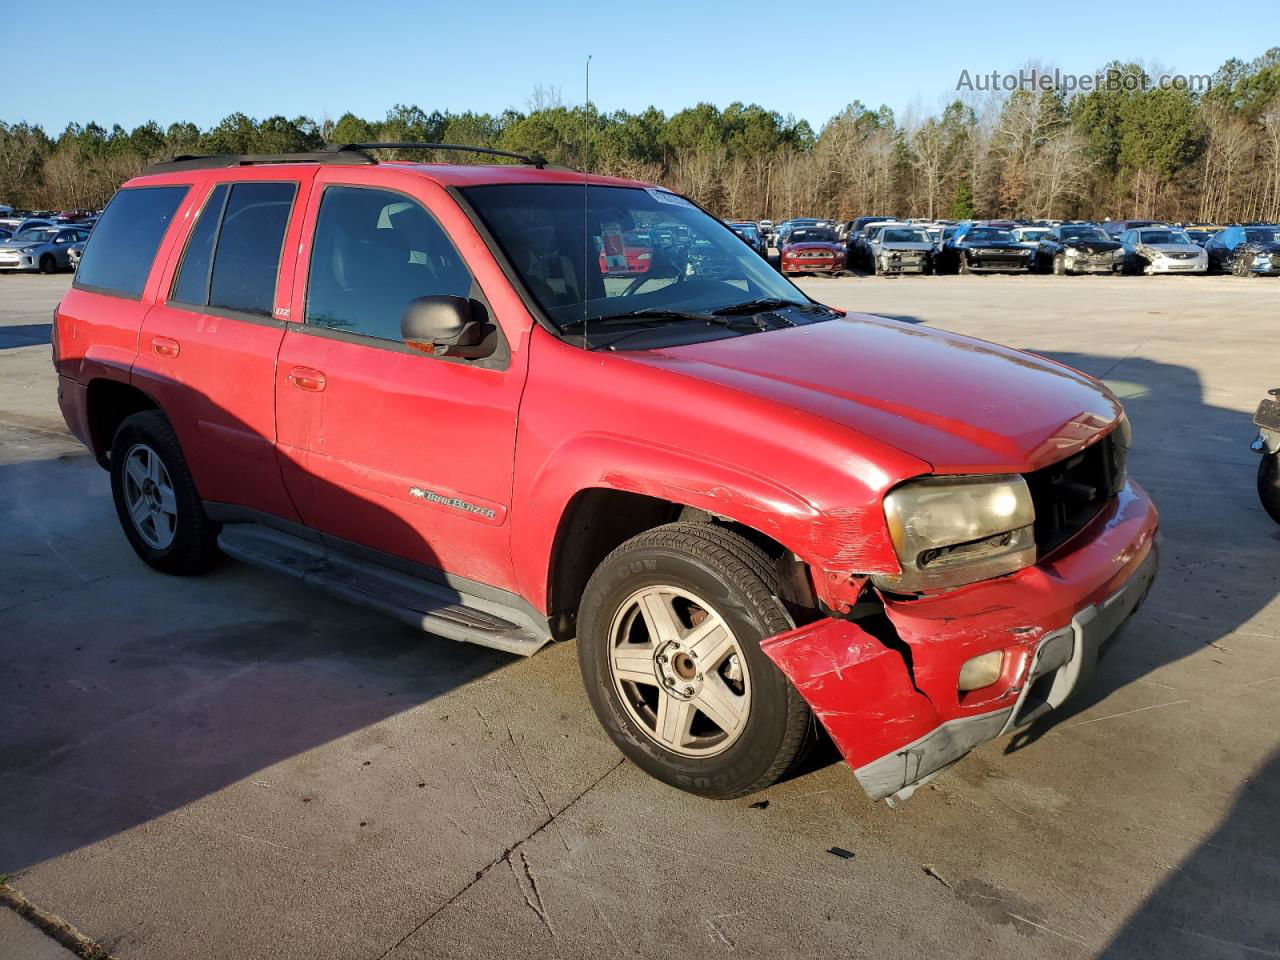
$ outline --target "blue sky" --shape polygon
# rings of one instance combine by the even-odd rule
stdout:
[[[981,4],[888,3],[739,2],[630,3],[571,0],[555,4],[496,0],[481,3],[354,0],[341,4],[271,0],[194,5],[64,0],[52,5],[18,2],[6,14],[8,78],[0,119],[35,121],[56,132],[72,120],[131,126],[152,118],[164,125],[181,118],[207,127],[237,109],[257,118],[277,114],[338,118],[346,110],[377,119],[396,101],[452,111],[523,109],[536,85],[559,88],[565,103],[581,102],[585,58],[591,54],[591,98],[601,110],[639,109],[652,103],[669,113],[704,100],[724,106],[736,99],[805,118],[816,128],[850,101],[932,112],[955,87],[960,72],[1013,71],[1031,61],[1073,72],[1090,72],[1112,58],[1136,59],[1186,73],[1210,73],[1231,55],[1250,60],[1264,51],[1267,39],[1230,16],[1213,16],[1204,1],[1139,4],[1057,3],[1047,0],[1001,5],[999,16],[983,16]]]

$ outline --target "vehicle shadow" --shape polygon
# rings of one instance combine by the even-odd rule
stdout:
[[[1129,458],[1129,474],[1147,489],[1161,513],[1161,566],[1150,596],[1100,662],[1092,683],[1060,708],[1012,735],[1005,749],[1009,753],[1033,744],[1056,726],[1165,665],[1211,647],[1248,622],[1276,596],[1275,582],[1249,553],[1272,553],[1280,531],[1258,504],[1254,486],[1257,458],[1247,447],[1255,432],[1250,414],[1207,404],[1198,374],[1190,368],[1136,356],[1121,358],[1091,354],[1043,351],[1043,355],[1105,380],[1121,399],[1133,427],[1134,445]]]
[[[42,345],[51,343],[51,323],[0,326],[0,350],[36,345]]]
[[[106,473],[86,454],[0,466],[0,654],[0,870],[11,874],[134,828],[314,748],[348,737],[520,659],[488,648],[437,638],[283,576],[225,560],[204,577],[170,578],[141,564],[120,532]],[[413,544],[411,560],[431,565],[430,509],[414,504],[424,519],[414,526],[384,507],[344,488],[327,501],[373,524],[399,544]],[[451,772],[424,768],[413,775],[418,787],[442,789]]]
[[[1276,892],[1280,887],[1280,833],[1276,829],[1276,812],[1280,807],[1280,750],[1272,754],[1245,782],[1221,823],[1152,893],[1128,919],[1098,956],[1104,960],[1124,960],[1133,956],[1219,958],[1270,957],[1280,945],[1280,911],[1275,910]]]

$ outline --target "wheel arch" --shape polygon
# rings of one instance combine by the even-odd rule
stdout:
[[[106,469],[112,441],[121,423],[131,415],[148,410],[162,410],[154,398],[134,385],[109,378],[95,378],[86,386],[86,402],[91,448],[97,462]]]
[[[546,585],[548,618],[557,640],[569,639],[575,634],[577,610],[589,578],[605,557],[624,542],[647,531],[677,521],[706,523],[737,533],[760,548],[776,566],[785,600],[790,608],[817,609],[806,565],[774,537],[742,522],[684,502],[610,487],[593,487],[578,491],[567,503],[557,525],[549,556]]]

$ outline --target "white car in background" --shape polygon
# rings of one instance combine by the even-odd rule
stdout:
[[[1208,256],[1205,250],[1197,244],[1181,229],[1169,227],[1140,227],[1122,232],[1117,238],[1123,247],[1126,271],[1141,272],[1147,275],[1177,273],[1206,273],[1208,269]]]
[[[1034,251],[1038,249],[1039,241],[1049,233],[1050,227],[1027,226],[1015,228],[1011,231],[1019,244]]]

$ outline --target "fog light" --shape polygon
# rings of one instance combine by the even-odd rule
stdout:
[[[998,680],[1002,671],[1004,655],[1002,651],[994,651],[971,658],[963,664],[959,673],[958,686],[959,691],[973,691],[992,685]]]

